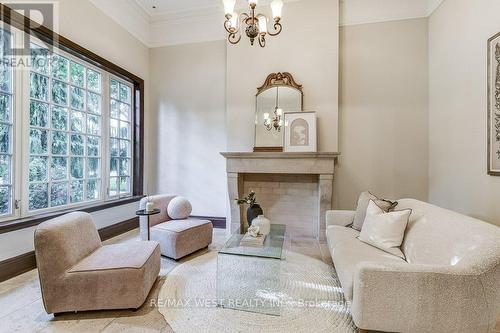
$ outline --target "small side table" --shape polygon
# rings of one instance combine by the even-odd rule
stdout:
[[[143,209],[144,210],[140,210],[136,211],[136,215],[139,216],[147,216],[147,236],[148,242],[150,239],[150,216],[153,215],[159,214],[161,211],[160,209],[154,209],[153,211],[149,212]]]

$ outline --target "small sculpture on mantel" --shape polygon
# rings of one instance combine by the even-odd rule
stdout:
[[[256,195],[254,191],[251,191],[248,195],[240,199],[234,199],[237,201],[238,205],[248,204],[249,206],[247,209],[247,220],[248,226],[251,226],[252,221],[260,215],[263,215],[263,211],[261,207],[257,202],[256,199]]]

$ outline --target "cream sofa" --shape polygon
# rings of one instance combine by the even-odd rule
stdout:
[[[93,310],[124,309],[137,309],[144,303],[160,272],[160,249],[157,242],[130,242],[103,246],[94,222],[89,214],[81,212],[74,212],[42,223],[36,228],[34,236],[34,245],[44,307],[47,313],[56,313]]]
[[[396,209],[413,209],[401,249],[406,256],[406,261],[357,240],[359,232],[347,226],[353,222],[355,211],[328,211],[326,218],[326,236],[330,252],[346,298],[351,303],[352,315],[355,323],[361,330],[374,330],[390,332],[494,332],[496,319],[500,311],[500,228],[479,220],[412,199],[401,199]]]

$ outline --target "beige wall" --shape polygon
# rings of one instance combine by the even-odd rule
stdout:
[[[284,31],[277,37],[268,37],[267,46],[263,49],[256,45],[251,47],[248,39],[245,35],[237,46],[228,45],[227,52],[227,131],[228,149],[232,151],[251,151],[254,145],[255,94],[269,73],[286,71],[291,72],[299,83],[304,85],[304,107],[308,110],[317,111],[318,119],[319,151],[338,151],[338,25],[339,5],[338,0],[308,0],[304,1],[286,3],[284,7],[283,18]]]
[[[142,78],[146,81],[146,107],[145,112],[147,127],[149,119],[148,95],[149,81],[149,49],[89,2],[81,0],[60,0],[59,5],[59,33],[86,48]],[[33,250],[33,235],[34,227],[0,235],[0,261]],[[93,213],[97,227],[100,228],[134,217],[137,204],[130,204]],[[151,151],[146,150],[145,167],[149,167],[148,162]]]
[[[430,201],[438,205],[483,219],[500,226],[500,177],[487,176],[487,166],[487,42],[488,38],[500,31],[500,21],[497,16],[500,11],[500,1],[496,0],[471,1],[467,0],[445,0],[438,10],[431,16],[429,26],[430,81],[429,94],[430,101],[429,118],[429,143],[430,159],[429,168],[430,178],[429,185]]]
[[[359,193],[365,190],[370,190],[377,194],[391,198],[412,197],[427,200],[428,157],[427,74],[427,18],[340,27],[340,93],[339,98],[340,120],[340,150],[341,154],[335,176],[335,190],[334,206],[343,209],[355,208]]]
[[[154,151],[151,184],[156,193],[175,193],[188,197],[193,206],[193,215],[214,216],[221,217],[225,216],[226,188],[225,159],[218,153],[226,150],[225,105],[226,47],[224,41],[209,42],[151,49],[151,108],[156,111],[150,128],[152,139],[150,149]]]

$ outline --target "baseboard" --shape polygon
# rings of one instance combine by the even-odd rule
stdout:
[[[36,268],[36,260],[34,250],[20,255],[0,262],[0,282],[7,280]],[[134,218],[127,220],[102,228],[98,231],[102,241],[112,238],[139,227],[139,221],[138,217],[134,217]]]
[[[226,227],[226,218],[224,217],[216,217],[198,216],[192,216],[190,217],[201,219],[210,220],[215,228],[221,229],[225,229]]]
[[[117,236],[126,232],[130,231],[139,227],[139,217],[135,217],[128,220],[123,221],[106,227],[99,229],[99,234],[102,241],[104,241]]]
[[[36,263],[35,254],[34,250],[20,255],[0,262],[0,282],[4,281],[31,270],[36,268]]]

